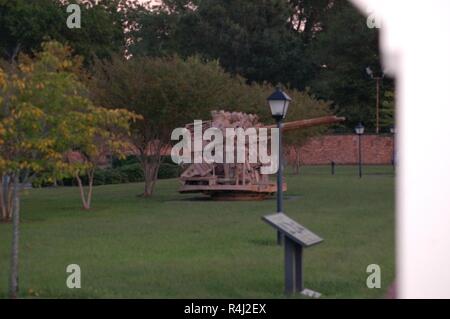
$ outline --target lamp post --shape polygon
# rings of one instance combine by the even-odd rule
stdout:
[[[286,93],[282,91],[280,87],[277,87],[276,91],[267,98],[270,108],[272,116],[277,122],[277,127],[279,131],[279,153],[278,160],[277,185],[277,212],[282,214],[283,210],[283,166],[282,133],[282,120],[285,118],[291,99]],[[282,235],[278,230],[277,237],[277,243],[280,244],[282,243]]]
[[[396,131],[395,126],[391,126],[390,128],[390,132],[392,135],[393,141],[392,158],[392,165],[395,170],[395,135]]]
[[[384,73],[381,73],[381,76],[375,76],[373,71],[372,71],[370,67],[366,67],[366,72],[372,79],[376,81],[376,134],[379,134],[380,118],[379,114],[380,104],[380,83],[384,76]]]
[[[364,126],[360,123],[355,127],[355,131],[358,136],[359,154],[359,178],[362,178],[362,158],[361,141],[361,137],[364,133]]]

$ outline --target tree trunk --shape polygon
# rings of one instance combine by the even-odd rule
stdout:
[[[94,169],[88,171],[88,187],[87,204],[87,208],[85,209],[90,209],[91,207],[91,202],[93,191],[94,170]]]
[[[13,200],[12,219],[13,223],[11,251],[11,263],[10,276],[9,291],[9,295],[11,299],[15,299],[18,297],[19,285],[19,238],[20,208],[20,200],[19,179],[17,176],[13,176]]]
[[[13,212],[12,213],[13,207],[13,184],[10,175],[3,174],[1,182],[0,187],[1,188],[0,193],[1,219],[1,221],[6,222],[10,222],[12,218]]]
[[[295,157],[296,155],[295,162],[295,169],[294,171],[295,175],[299,175],[300,171],[300,150],[296,148],[295,151]]]
[[[159,156],[156,161],[151,161],[147,159],[143,160],[144,182],[144,190],[143,197],[151,197],[153,194],[157,178],[161,160]]]
[[[87,171],[88,181],[88,189],[86,194],[83,184],[83,183],[78,173],[75,176],[79,188],[83,209],[88,210],[91,208],[91,202],[93,191],[94,170],[94,169]]]

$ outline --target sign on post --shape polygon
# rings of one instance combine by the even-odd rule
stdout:
[[[303,253],[303,249],[318,244],[324,240],[283,213],[275,213],[275,214],[264,216],[262,219],[275,228],[284,235],[285,257],[285,290],[286,294],[292,294],[298,292],[310,297],[320,297],[321,294],[308,289],[304,289],[303,282],[303,265],[302,261]]]

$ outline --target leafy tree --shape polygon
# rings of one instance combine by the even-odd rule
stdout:
[[[257,0],[241,1],[237,0],[223,1],[206,0],[200,1],[176,0],[164,0],[164,5],[160,10],[140,11],[136,18],[140,26],[133,35],[134,42],[130,49],[134,55],[169,56],[177,53],[183,57],[198,55],[205,61],[217,59],[227,72],[243,76],[250,83],[254,81],[260,84],[267,82],[273,84],[281,83],[299,90],[309,88],[312,93],[322,99],[332,101],[331,108],[339,114],[348,118],[346,125],[353,127],[358,121],[363,121],[372,127],[375,119],[375,85],[365,71],[368,66],[380,74],[378,30],[367,28],[366,19],[348,1],[326,0]],[[387,90],[393,89],[391,80],[385,79],[383,84]]]
[[[196,119],[209,118],[209,110],[214,109],[224,109],[232,107],[231,98],[234,87],[242,85],[240,81],[234,82],[230,76],[224,72],[216,62],[204,64],[197,58],[190,58],[185,61],[177,57],[171,58],[151,58],[141,57],[128,60],[121,57],[115,57],[110,61],[96,61],[91,84],[94,100],[101,105],[113,107],[124,107],[142,116],[142,120],[136,122],[132,127],[131,141],[138,155],[145,179],[145,184],[143,196],[151,196],[155,185],[163,151],[171,142],[170,138],[173,128],[182,127]]]
[[[384,97],[380,110],[380,123],[381,127],[387,130],[388,130],[393,126],[395,126],[395,95],[393,91],[387,91],[384,93]]]
[[[141,7],[137,0],[89,0],[79,1],[41,0],[37,1],[19,0],[0,0],[0,33],[1,37],[0,46],[0,56],[9,60],[15,59],[19,52],[30,54],[39,49],[41,42],[47,39],[51,39],[68,44],[74,49],[75,53],[85,57],[86,62],[89,62],[94,55],[102,58],[108,57],[115,52],[124,53],[127,45],[125,32],[133,29],[134,20],[133,16]],[[79,3],[81,10],[81,29],[69,29],[65,23],[69,15],[66,11],[68,3]]]
[[[335,1],[333,5],[327,10],[322,23],[322,31],[316,34],[315,38],[308,48],[308,52],[315,69],[315,75],[308,84],[312,92],[320,98],[333,101],[333,105],[339,115],[344,115],[347,119],[346,124],[352,127],[362,120],[371,129],[375,124],[375,100],[376,96],[375,83],[366,72],[366,68],[370,67],[375,73],[380,74],[381,70],[378,47],[378,29],[368,29],[365,19],[348,1]],[[391,82],[386,78],[383,85],[390,88]]]
[[[115,57],[110,61],[96,61],[93,71],[92,80],[90,85],[94,100],[98,104],[118,108],[124,107],[131,111],[141,115],[143,119],[133,124],[131,139],[143,170],[145,181],[144,196],[151,196],[156,182],[158,170],[161,162],[161,154],[171,142],[170,137],[173,130],[197,119],[209,119],[211,110],[240,111],[257,114],[263,122],[269,123],[273,121],[270,114],[266,99],[274,90],[273,86],[266,83],[261,85],[254,83],[248,86],[245,79],[238,76],[232,76],[224,71],[216,61],[205,63],[197,57],[192,57],[185,60],[178,57],[155,58],[147,57],[136,57],[128,60],[121,57]],[[294,101],[292,108],[302,108],[302,115],[308,116],[313,113],[316,108],[323,109],[322,103],[315,104],[313,99],[292,90],[294,96],[300,95],[298,101]]]
[[[76,152],[80,157],[74,159],[70,156],[66,155],[67,161],[71,164],[70,171],[72,175],[76,178],[80,193],[83,209],[89,210],[91,207],[91,203],[93,192],[94,178],[94,174],[99,165],[109,156],[125,157],[125,153],[129,148],[128,136],[129,132],[129,123],[139,118],[138,116],[124,109],[109,109],[97,107],[90,112],[88,118],[83,113],[80,118],[73,118],[74,123],[71,125],[79,125],[79,140],[73,144],[71,150]],[[81,175],[87,175],[87,189],[85,189]],[[90,129],[82,129],[87,127]]]
[[[332,8],[336,0],[288,0],[293,10],[290,19],[293,29],[300,33],[303,41],[306,44],[310,43],[316,35],[322,31],[324,19],[329,9]]]
[[[106,116],[108,120],[117,118],[117,113],[124,115],[129,114],[118,111],[101,109],[91,103],[82,84],[78,80],[73,71],[79,60],[72,58],[72,53],[70,49],[56,42],[48,42],[43,45],[43,51],[38,53],[32,58],[23,55],[19,57],[18,64],[13,63],[0,69],[0,174],[1,178],[0,203],[3,221],[12,221],[13,231],[11,254],[10,297],[16,298],[18,293],[18,273],[20,196],[23,186],[37,178],[50,178],[70,172],[73,168],[65,159],[66,153],[74,147],[85,144],[84,138],[99,130],[96,126],[100,117]]]
[[[139,40],[131,49],[135,54],[156,56],[178,54],[184,57],[199,55],[205,60],[211,60],[218,59],[222,67],[228,72],[241,75],[251,82],[289,83],[294,87],[299,88],[303,87],[308,69],[304,64],[304,49],[297,31],[293,30],[288,20],[291,14],[291,9],[286,0],[251,0],[245,1],[235,0],[225,1],[203,0],[189,5],[175,6],[175,9],[149,12],[143,12],[138,21],[141,27],[136,36]]]

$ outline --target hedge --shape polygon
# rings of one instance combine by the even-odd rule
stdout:
[[[144,178],[143,172],[139,163],[129,160],[126,162],[131,164],[122,165],[122,163],[114,168],[98,169],[94,174],[94,185],[102,185],[126,183],[143,182]],[[163,162],[160,166],[158,174],[158,179],[167,179],[180,177],[179,176],[181,172],[181,167],[172,163]],[[77,184],[76,179],[72,177],[66,177],[58,184],[62,184],[65,186],[76,186]],[[44,187],[53,185],[41,183],[34,183],[32,187]],[[85,175],[80,177],[85,185],[87,184],[87,178]]]

